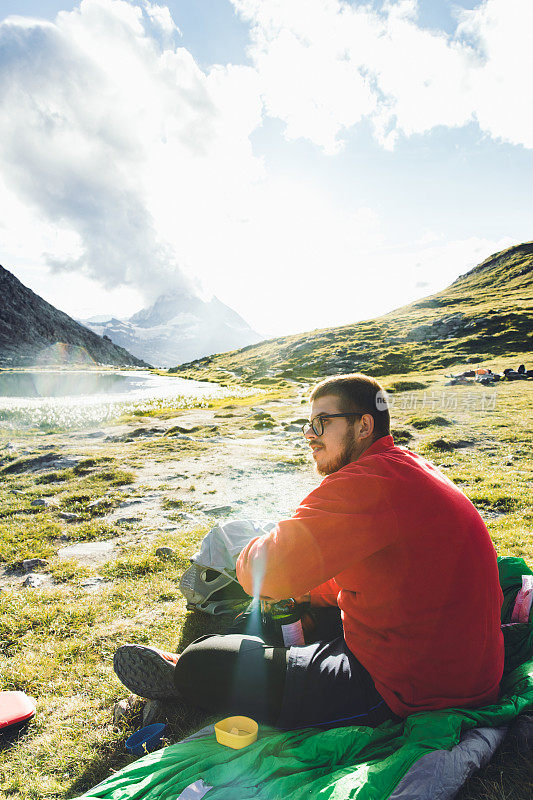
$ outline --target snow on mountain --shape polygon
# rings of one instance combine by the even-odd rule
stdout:
[[[192,294],[183,292],[169,292],[161,296],[150,306],[138,312],[127,320],[111,319],[100,316],[82,321],[84,325],[99,335],[108,337],[116,344],[126,348],[131,352],[155,365],[169,367],[207,355],[232,350],[261,341],[262,337],[252,329],[240,315],[215,297],[207,302]]]

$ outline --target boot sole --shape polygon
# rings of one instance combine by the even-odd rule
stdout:
[[[173,678],[175,665],[166,660],[156,649],[140,645],[124,645],[115,652],[113,663],[115,672],[120,681],[132,692],[137,695],[148,699],[181,698],[180,692],[175,688]]]

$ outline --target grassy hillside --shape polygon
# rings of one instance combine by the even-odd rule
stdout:
[[[531,347],[531,311],[533,296],[533,241],[507,249],[492,256],[458,279],[447,289],[378,318],[340,327],[318,330],[270,340],[235,351],[205,358],[171,369],[186,377],[231,378],[231,374],[247,381],[262,384],[285,378],[310,378],[353,371],[367,371],[375,375],[405,374],[422,369],[451,368],[455,365],[480,362],[498,355],[517,356],[520,360]]]

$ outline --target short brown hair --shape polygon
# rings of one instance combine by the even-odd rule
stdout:
[[[385,392],[383,388],[374,378],[360,373],[329,377],[317,384],[312,391],[310,397],[311,402],[326,395],[334,395],[340,399],[342,411],[358,411],[371,414],[374,420],[374,440],[390,434],[390,416]]]

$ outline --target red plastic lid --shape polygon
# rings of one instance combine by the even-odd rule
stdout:
[[[9,726],[31,719],[36,714],[36,706],[35,701],[23,692],[19,691],[5,691],[0,693],[0,730]]]

